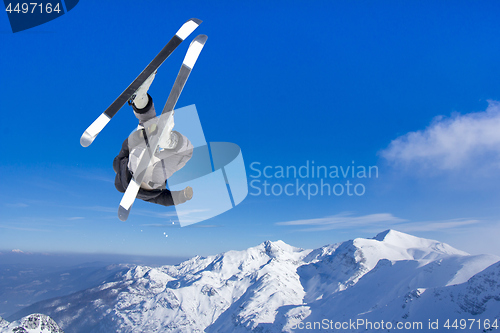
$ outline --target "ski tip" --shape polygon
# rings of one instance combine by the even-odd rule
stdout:
[[[199,25],[202,21],[198,19],[192,18],[184,23],[178,31],[177,30],[176,36],[183,40],[185,40]]]
[[[192,21],[199,25],[204,21],[201,20],[196,18],[192,18],[189,20],[187,21]]]
[[[205,44],[208,38],[208,36],[203,34],[199,34],[201,35],[196,36],[190,44],[191,45],[196,42],[197,42],[203,45]]]
[[[128,218],[130,212],[131,211],[126,209],[120,205],[118,211],[118,216],[121,221],[126,221]]]
[[[191,69],[192,69],[200,53],[203,48],[206,41],[208,37],[205,35],[198,35],[191,43],[184,59],[183,64],[184,65]]]
[[[94,141],[95,137],[91,136],[86,130],[81,137],[80,142],[80,143],[82,147],[88,147]]]
[[[197,41],[203,44],[205,44],[206,40],[207,42],[208,37],[207,35],[201,34],[202,35],[198,35],[195,39]]]

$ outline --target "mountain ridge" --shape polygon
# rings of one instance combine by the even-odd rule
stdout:
[[[399,315],[402,301],[410,304],[405,309],[419,309],[421,301],[410,301],[418,295],[433,295],[428,291],[443,288],[452,295],[471,278],[499,260],[500,258],[486,255],[472,256],[441,242],[420,238],[389,229],[371,238],[358,238],[312,250],[297,248],[280,241],[267,241],[242,251],[228,251],[214,256],[194,257],[178,265],[157,267],[137,266],[116,274],[114,278],[101,285],[63,297],[37,303],[17,313],[12,319],[34,312],[45,313],[55,320],[67,333],[112,331],[131,332],[138,330],[164,332],[245,332],[258,329],[264,332],[290,332],[302,320],[314,320],[322,318],[355,318],[376,313],[398,320],[380,309],[389,308]],[[418,317],[418,312],[412,310],[399,316]],[[430,297],[426,302],[434,302],[435,298]],[[496,301],[495,294],[487,296]]]

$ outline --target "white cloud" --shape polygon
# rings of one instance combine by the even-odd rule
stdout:
[[[25,203],[13,203],[15,204],[9,203],[5,203],[4,205],[11,208],[24,208],[29,207],[29,205]]]
[[[3,229],[17,230],[24,231],[41,232],[49,232],[49,230],[40,229],[32,228],[19,227],[15,226],[4,225],[0,225],[0,228]]]
[[[482,222],[481,224],[477,224],[470,228],[463,228],[452,233],[449,233],[440,237],[440,240],[460,249],[472,254],[483,254],[485,253],[500,256],[500,242],[498,242],[498,236],[500,233],[500,223],[497,219],[497,221]]]
[[[476,219],[448,219],[450,220],[434,221],[428,221],[416,222],[404,223],[397,226],[398,230],[405,232],[426,231],[435,231],[455,228],[473,225],[480,223],[480,221]]]
[[[92,207],[74,207],[77,208],[88,209],[93,211],[109,213],[116,213],[118,209],[115,207],[96,206],[95,206],[90,206]]]
[[[404,219],[396,217],[389,213],[372,214],[360,216],[352,216],[353,213],[346,212],[321,218],[297,220],[276,223],[276,225],[289,226],[306,226],[309,228],[297,230],[300,231],[316,231],[350,229],[360,229],[371,233],[390,228],[405,232],[419,232],[447,230],[472,226],[481,222],[480,220],[474,219],[461,218],[444,220],[428,221],[418,221],[414,222]]]
[[[403,222],[406,220],[395,217],[391,214],[387,213],[372,214],[361,216],[351,216],[353,213],[344,212],[336,215],[313,219],[296,220],[276,223],[277,225],[298,226],[311,226],[312,228],[300,230],[303,231],[314,231],[338,229],[344,229],[369,226],[384,224],[385,225],[389,224],[392,225],[399,222]]]
[[[140,224],[141,227],[147,227],[164,228],[178,227],[180,226],[178,221],[174,221],[176,222],[166,223],[154,223],[144,224]]]
[[[458,170],[473,166],[481,166],[481,168],[500,168],[500,102],[490,101],[486,111],[453,116],[449,118],[443,117],[438,117],[424,130],[408,133],[393,140],[387,148],[380,152],[381,156],[396,165],[409,166],[427,169],[442,170]]]

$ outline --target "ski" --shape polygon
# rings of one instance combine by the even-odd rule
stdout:
[[[93,142],[96,137],[104,128],[111,119],[133,95],[150,75],[155,72],[170,55],[202,22],[200,19],[192,18],[184,23],[174,36],[131,84],[118,97],[85,131],[81,137],[80,142],[83,147],[87,147]]]
[[[166,103],[159,118],[157,125],[157,134],[148,138],[144,129],[143,131],[147,148],[139,162],[137,169],[126,190],[119,205],[118,216],[121,221],[126,221],[129,215],[132,206],[135,200],[147,169],[154,155],[158,148],[159,139],[162,135],[166,124],[173,111],[187,80],[202,49],[207,39],[207,35],[198,35],[191,43],[182,64]]]

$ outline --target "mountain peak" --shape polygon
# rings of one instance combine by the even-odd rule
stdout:
[[[417,237],[401,232],[392,229],[388,229],[384,231],[383,231],[376,235],[373,239],[380,241],[389,241],[397,239],[408,238],[417,238]]]
[[[280,240],[274,242],[269,240],[265,240],[261,245],[264,249],[266,254],[270,257],[276,257],[280,256],[280,254],[284,252],[284,247],[288,246],[287,244]]]
[[[279,260],[301,260],[312,250],[306,250],[289,245],[281,240],[274,241],[266,240],[257,246],[241,251],[230,251],[224,254],[224,256],[229,255],[234,256],[238,256],[243,255],[244,257],[253,258],[256,256],[260,257],[264,260],[274,259]]]
[[[382,242],[388,245],[406,249],[415,249],[424,250],[425,252],[430,251],[449,255],[453,254],[460,255],[468,255],[468,253],[458,250],[447,244],[438,241],[414,236],[398,231],[392,229],[388,229],[378,234],[372,239],[378,241]]]
[[[30,315],[23,318],[19,321],[15,321],[9,324],[8,322],[4,320],[0,317],[0,324],[4,326],[0,328],[3,332],[2,328],[10,332],[42,333],[64,333],[63,331],[52,318],[43,314],[36,313]]]
[[[274,245],[279,246],[283,245],[287,246],[289,245],[284,242],[285,241],[279,240],[275,241],[267,240],[262,243],[263,244],[267,246],[268,245]]]
[[[418,237],[398,231],[392,229],[388,229],[378,234],[372,239],[392,245],[405,248],[412,247],[425,247],[430,246],[436,243],[440,243],[440,242],[433,240]]]
[[[262,245],[266,248],[281,248],[290,246],[281,240],[273,241],[267,240],[262,243]]]
[[[268,256],[273,257],[277,257],[281,254],[287,253],[291,254],[301,252],[305,251],[303,250],[305,249],[295,247],[288,244],[281,240],[273,241],[267,240],[262,243],[258,246],[263,248]]]

